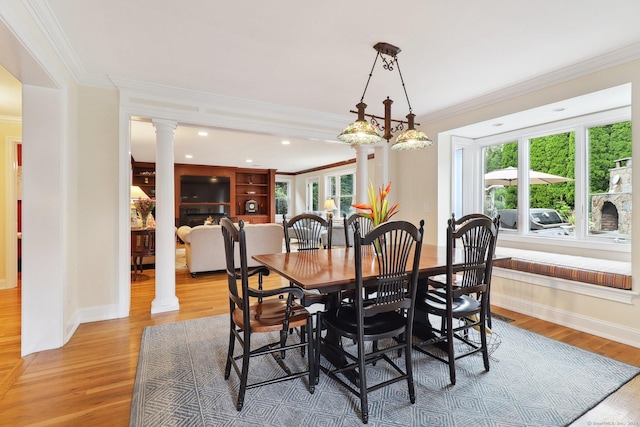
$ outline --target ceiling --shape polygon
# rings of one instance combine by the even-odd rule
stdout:
[[[509,0],[484,0],[474,1],[402,0],[392,3],[387,0],[327,0],[320,2],[302,2],[298,0],[249,0],[230,2],[199,0],[180,2],[170,0],[25,0],[79,83],[113,88],[114,79],[124,79],[240,99],[303,111],[344,116],[344,126],[355,118],[349,112],[360,99],[375,56],[372,46],[381,40],[400,47],[399,61],[409,97],[418,122],[445,116],[495,97],[513,95],[615,63],[640,57],[640,2],[633,0],[539,0],[535,3]],[[174,140],[176,162],[246,166],[251,158],[253,166],[295,172],[356,157],[349,146],[324,139],[297,139],[285,134],[270,135],[215,128],[202,129],[197,123],[179,125]],[[409,112],[398,75],[384,70],[377,64],[363,102],[370,104],[366,112],[383,116],[382,101],[388,96],[394,100],[393,117],[402,118]],[[155,161],[154,132],[149,121],[132,122],[132,155],[139,161]],[[506,130],[487,126],[488,131],[468,128],[464,137]],[[16,114],[9,103],[0,97],[0,116]],[[4,97],[6,76],[0,71],[0,86]],[[208,136],[197,136],[200,130],[208,130]]]

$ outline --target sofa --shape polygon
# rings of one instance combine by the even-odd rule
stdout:
[[[184,225],[177,230],[178,237],[185,243],[186,264],[193,278],[197,273],[224,270],[226,266],[224,242],[220,225],[201,225],[193,227]],[[253,255],[272,253],[281,253],[283,244],[283,230],[282,225],[274,223],[264,224],[245,224],[244,228],[246,233],[248,266],[255,267],[261,265],[252,259]],[[238,268],[240,264],[238,251],[236,251],[235,264]]]

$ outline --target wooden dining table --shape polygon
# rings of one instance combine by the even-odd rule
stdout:
[[[355,249],[346,247],[327,250],[320,250],[254,255],[253,259],[293,283],[308,291],[316,290],[321,293],[329,295],[328,306],[334,306],[340,303],[339,292],[355,288]],[[419,264],[419,278],[425,278],[445,273],[447,265],[447,248],[442,246],[423,244]],[[364,248],[362,260],[363,276],[363,282],[375,278],[378,273],[376,258],[373,248]],[[419,324],[414,322],[414,334],[426,338],[431,332],[428,322]],[[336,354],[329,354],[321,350],[324,356],[336,367],[345,364],[344,358]],[[459,248],[454,251],[454,264],[463,262],[463,251]],[[357,378],[349,378],[355,383]],[[333,338],[339,341],[339,336]]]
[[[355,257],[353,248],[337,248],[329,250],[321,250],[255,255],[251,258],[295,284],[306,290],[317,290],[323,293],[328,294],[353,288],[355,280]],[[446,247],[424,244],[421,251],[420,264],[420,277],[428,277],[444,273],[446,269]],[[377,265],[374,250],[365,251],[362,261],[364,281],[377,276]],[[454,260],[462,260],[462,252],[458,249],[454,255]]]

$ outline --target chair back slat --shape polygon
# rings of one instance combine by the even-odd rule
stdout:
[[[374,316],[379,313],[397,310],[401,308],[411,309],[415,296],[423,232],[424,220],[420,224],[420,230],[407,221],[390,221],[382,224],[374,228],[362,238],[360,234],[359,224],[355,223],[354,245],[356,264],[356,302],[364,317]],[[378,275],[374,281],[368,282],[365,292],[362,276],[362,255],[374,253],[378,268]]]
[[[291,252],[291,244],[290,240],[293,236],[297,241],[297,251],[317,250],[322,248],[322,241],[321,236],[325,231],[327,234],[327,249],[331,249],[332,219],[326,220],[318,215],[312,214],[302,214],[293,217],[288,220],[283,215],[283,224],[285,243],[287,252]]]
[[[345,213],[343,216],[344,220],[345,242],[346,247],[352,247],[351,238],[352,235],[355,235],[355,224],[357,223],[359,227],[360,235],[363,236],[369,233],[373,228],[373,224],[370,218],[362,216],[357,213],[355,213],[348,217]]]
[[[463,292],[469,294],[479,292],[475,288],[479,286],[487,286],[491,276],[491,272],[498,230],[497,219],[492,220],[487,217],[475,217],[466,220],[456,228],[456,220],[450,219],[447,231],[448,256],[452,257],[458,241],[462,246],[463,261],[461,265],[455,268],[448,262],[448,268],[451,268],[451,274],[448,274],[448,281],[452,282],[454,272],[459,279],[455,285],[463,289]]]

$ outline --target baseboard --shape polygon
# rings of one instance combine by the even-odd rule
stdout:
[[[118,309],[118,305],[105,305],[103,306],[96,306],[84,309],[79,310],[78,317],[80,324],[90,322],[109,320],[120,318]]]
[[[491,293],[491,304],[506,309],[544,320],[614,341],[623,343],[640,349],[640,330],[623,325],[605,321],[591,317],[586,316],[516,298],[493,292]]]

